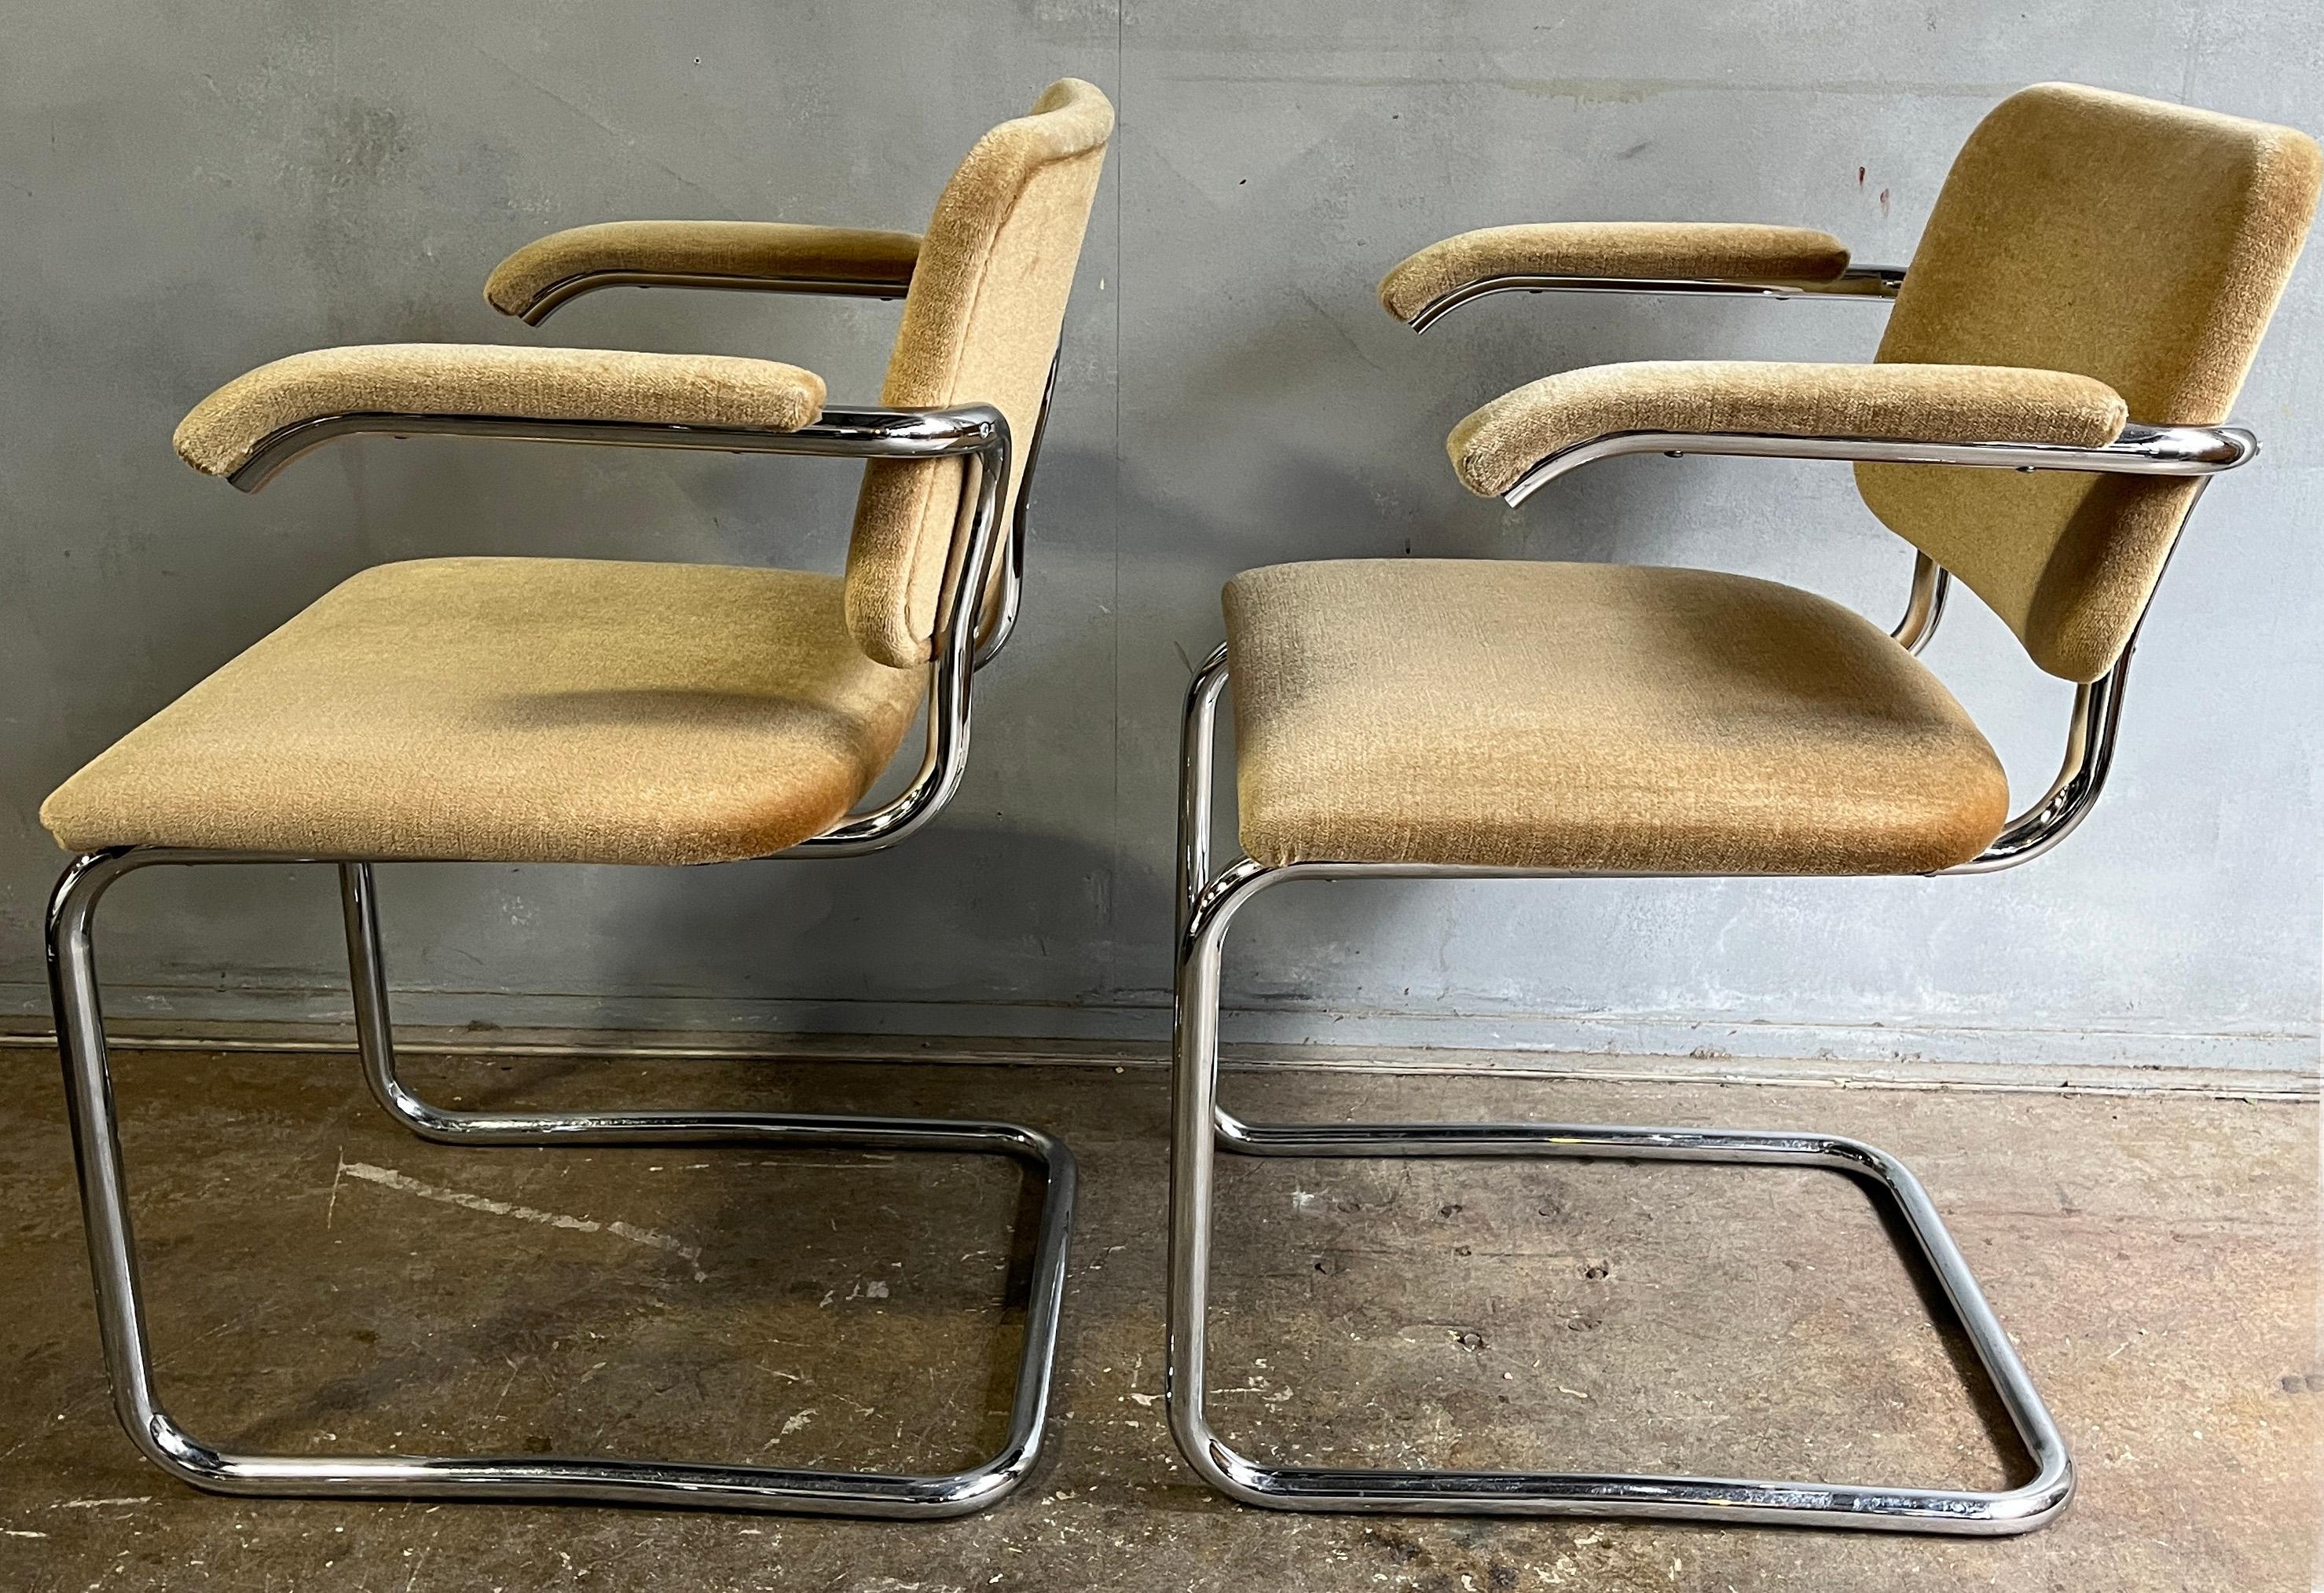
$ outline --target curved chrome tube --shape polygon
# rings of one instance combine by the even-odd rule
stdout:
[[[905,298],[909,283],[888,278],[782,277],[654,272],[630,270],[591,270],[561,280],[542,290],[520,315],[524,324],[537,326],[567,303],[587,293],[615,287],[673,288],[835,297],[856,297],[891,300]]]
[[[243,1495],[612,1502],[899,1518],[954,1517],[991,1506],[1021,1484],[1039,1458],[1049,1397],[1077,1174],[1070,1150],[1051,1136],[1010,1123],[765,1113],[656,1111],[533,1114],[452,1111],[431,1106],[397,1078],[370,865],[362,861],[125,847],[74,860],[51,897],[47,927],[50,970],[102,1341],[118,1418],[146,1457],[181,1481],[210,1491]],[[431,1141],[508,1146],[725,1142],[785,1148],[827,1146],[1006,1155],[1040,1172],[1045,1188],[1008,1437],[999,1452],[981,1464],[950,1475],[908,1475],[524,1454],[464,1457],[233,1453],[198,1441],[163,1411],[156,1393],[118,1135],[93,947],[93,916],[106,889],[124,874],[150,865],[338,861],[364,1078],[378,1101],[403,1126]]]
[[[2087,815],[2102,791],[2111,768],[2120,718],[2124,682],[2132,655],[2128,646],[2112,668],[2096,682],[2078,686],[2069,722],[2068,740],[2059,772],[2041,800],[2009,821],[1999,835],[1976,858],[1940,872],[1949,875],[1993,873],[2029,861],[2058,845]]]
[[[1917,656],[1934,634],[1942,616],[1950,585],[1950,574],[1924,553],[1917,553],[1906,612],[1890,634],[1900,644]]]
[[[969,750],[971,691],[977,665],[977,628],[983,594],[1001,540],[999,531],[1002,486],[1009,477],[1009,429],[1000,410],[978,405],[992,429],[987,445],[968,458],[974,480],[964,483],[949,576],[940,600],[938,647],[930,674],[922,762],[910,786],[880,808],[847,818],[829,831],[772,855],[780,858],[853,856],[892,846],[929,821],[953,798],[964,774]]]
[[[1922,464],[2036,471],[2186,477],[2214,474],[2244,465],[2259,451],[2254,433],[2236,427],[2129,425],[2114,442],[2096,447],[2001,441],[1940,442],[1916,439],[1738,433],[1627,432],[1608,434],[1550,454],[1530,467],[1502,496],[1514,507],[1551,482],[1591,463],[1617,456],[1659,453],[1674,458],[1692,455]]]
[[[1031,489],[1049,419],[1061,362],[1061,351],[1054,355],[1031,436],[1022,463],[1016,472],[1016,495],[1010,536],[1004,549],[1000,588],[984,618],[976,647],[975,662],[981,669],[1000,653],[1015,630],[1019,612],[1028,536],[1028,517]]]
[[[1775,299],[1816,299],[1885,302],[1895,299],[1906,274],[1905,267],[1852,266],[1827,282],[1674,278],[1610,278],[1513,273],[1480,278],[1447,291],[1416,311],[1409,324],[1419,334],[1453,310],[1481,299],[1507,292],[1566,292],[1736,297]]]
[[[2112,668],[2097,681],[2078,686],[2070,718],[2068,739],[2058,773],[2042,799],[2010,820],[1979,856],[1941,872],[1948,874],[1977,874],[1998,871],[2033,860],[2054,847],[2082,822],[2101,794],[2111,768],[2119,725],[2126,679],[2139,637],[2135,628]],[[2209,483],[2200,480],[2181,520],[2181,535],[2194,513]],[[2171,555],[2166,553],[2163,570],[2166,574]]]
[[[1176,936],[1183,937],[1211,877],[1212,789],[1215,775],[1215,722],[1220,696],[1229,679],[1229,647],[1222,640],[1210,655],[1190,686],[1183,720],[1178,844],[1176,869]]]

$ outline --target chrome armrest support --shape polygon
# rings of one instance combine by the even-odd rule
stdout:
[[[1608,434],[1548,455],[1535,465],[1503,494],[1506,502],[1516,507],[1548,483],[1593,462],[1618,456],[1659,453],[1674,458],[1696,455],[1920,464],[2036,471],[2189,477],[2207,476],[2238,466],[2255,455],[2259,444],[2252,432],[2237,427],[2127,425],[2115,441],[2097,447],[2001,441],[1938,442],[1913,439],[1738,433],[1627,432]]]
[[[1514,507],[1552,480],[1598,459],[1646,453],[1718,455],[1923,464],[2185,478],[2205,486],[2209,477],[2247,463],[2260,449],[2255,434],[2236,426],[2131,426],[2113,442],[2096,447],[2000,442],[1939,443],[1895,439],[1646,432],[1610,434],[1561,451],[1540,461],[1503,496]],[[2126,675],[2136,633],[2112,668],[2097,681],[2078,686],[2061,769],[2042,799],[2013,818],[1983,853],[1942,873],[1985,873],[2016,866],[2051,850],[2080,824],[2101,792],[2111,765]],[[1916,653],[1934,631],[1950,583],[1948,574],[1924,553],[1916,558],[1912,599],[1894,637]]]
[[[260,440],[244,464],[226,477],[230,484],[245,493],[256,492],[299,456],[340,437],[371,433],[395,437],[441,436],[736,453],[916,458],[935,458],[973,454],[991,447],[996,425],[1005,435],[1005,422],[996,409],[976,404],[951,410],[825,409],[816,419],[794,430],[596,419],[558,419],[472,414],[359,411],[315,416],[282,428]]]
[[[847,817],[832,829],[773,855],[781,858],[834,858],[880,851],[899,843],[935,816],[952,799],[964,774],[970,739],[970,697],[973,677],[980,663],[979,626],[991,573],[1002,553],[1001,513],[1004,487],[1010,477],[1010,434],[1006,419],[998,409],[981,405],[938,414],[979,416],[986,430],[981,446],[955,450],[967,464],[945,585],[939,599],[937,650],[930,671],[922,760],[909,787],[880,807]]]
[[[1916,555],[1906,612],[1890,634],[1910,652],[1919,654],[1932,636],[1942,616],[1950,585],[1950,574],[1926,554]]]
[[[2119,724],[2124,685],[2133,649],[2127,646],[2112,668],[2097,681],[2078,686],[2070,717],[2067,742],[2058,774],[2042,799],[2009,821],[1998,836],[1976,858],[1941,872],[1950,875],[1990,873],[2028,862],[2058,844],[2081,822],[2100,794],[2110,769]]]
[[[547,289],[522,311],[520,318],[527,325],[538,326],[561,307],[584,294],[614,287],[674,288],[835,297],[854,297],[892,300],[905,298],[909,284],[886,277],[782,277],[605,269],[586,271],[561,280]]]
[[[785,857],[836,857],[880,850],[901,841],[947,804],[964,773],[969,741],[969,699],[974,669],[1006,634],[996,622],[980,649],[981,598],[1001,551],[1001,492],[1009,478],[1010,431],[1006,417],[994,406],[977,404],[941,410],[825,410],[817,419],[795,430],[465,415],[361,412],[310,418],[267,437],[229,482],[244,492],[254,492],[299,455],[338,437],[362,433],[450,436],[760,454],[913,459],[961,458],[967,467],[946,584],[940,600],[938,648],[931,669],[921,765],[907,789],[876,810],[850,815],[831,830],[776,855]],[[1013,580],[1003,588],[1001,613],[1014,614]]]
[[[1441,295],[1415,314],[1409,325],[1416,333],[1425,333],[1433,323],[1462,306],[1496,294],[1509,292],[1571,292],[1759,298],[1775,299],[1814,299],[1886,302],[1895,299],[1907,272],[1904,267],[1851,266],[1829,281],[1793,281],[1718,279],[1604,278],[1511,273],[1475,279]]]
[[[1031,490],[1053,401],[1062,356],[1061,350],[1053,356],[1033,430],[1017,474],[1017,491],[1009,538],[1001,553],[1001,587],[982,621],[976,645],[976,664],[981,668],[997,656],[1014,631],[1019,612],[1028,533],[1028,513]]]

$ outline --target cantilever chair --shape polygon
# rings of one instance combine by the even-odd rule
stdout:
[[[1093,86],[1067,78],[978,142],[943,191],[926,236],[761,223],[618,223],[553,235],[504,261],[486,290],[494,307],[533,322],[580,292],[621,283],[900,297],[905,303],[881,408],[825,408],[824,382],[808,370],[758,359],[562,349],[410,345],[331,349],[281,359],[229,382],[189,414],[175,440],[188,462],[248,492],[305,450],[347,433],[437,434],[867,459],[844,579],[788,570],[549,558],[437,558],[376,567],[346,581],[97,757],[48,798],[42,819],[74,858],[55,889],[47,930],[54,999],[106,1356],[119,1417],[150,1459],[189,1484],[227,1493],[625,1501],[881,1516],[955,1516],[1002,1498],[1028,1475],[1042,1442],[1074,1196],[1074,1161],[1055,1137],[1012,1123],[690,1110],[538,1113],[447,1110],[417,1097],[396,1074],[371,866],[375,860],[693,864],[768,858],[844,858],[896,844],[941,811],[963,778],[973,677],[1004,642],[1017,611],[1026,486],[1053,377],[1061,322],[1112,125],[1111,106]],[[956,1475],[909,1476],[543,1456],[284,1455],[223,1452],[179,1428],[155,1395],[98,1001],[91,925],[100,898],[122,875],[151,865],[324,861],[338,865],[364,1074],[382,1108],[424,1139],[488,1146],[720,1142],[1001,1154],[1026,1163],[1045,1186],[1009,1434],[998,1455]],[[924,713],[918,770],[893,799],[858,810]]]
[[[1474,233],[1424,249],[1386,279],[1384,305],[1414,327],[1505,290],[1894,296],[1877,364],[1649,363],[1574,371],[1520,387],[1468,417],[1449,439],[1459,479],[1512,504],[1592,460],[1650,452],[1856,460],[1862,496],[1919,554],[1910,610],[1894,636],[1826,599],[1767,581],[1691,569],[1428,559],[1326,561],[1248,571],[1225,588],[1226,639],[1191,688],[1182,773],[1167,1393],[1173,1435],[1197,1474],[1238,1501],[1291,1509],[1657,1516],[1997,1535],[2032,1530],[2066,1507],[2074,1484],[2065,1443],[1921,1184],[1889,1154],[1834,1135],[1541,1124],[1262,1125],[1238,1120],[1216,1100],[1221,962],[1228,926],[1254,895],[1289,880],[1383,878],[1977,874],[2024,863],[2057,844],[2088,812],[2108,772],[2132,643],[2172,542],[2207,478],[2253,456],[2253,435],[2224,423],[2314,213],[2319,152],[2300,133],[2089,89],[2052,84],[2012,96],[1980,124],[1954,164],[1908,272],[1852,268],[1836,239],[1799,230],[1721,226],[1545,225]],[[1204,1418],[1205,1306],[1214,1150],[1259,1156],[1608,1157],[1768,1164],[1845,1170],[1895,1203],[2031,1455],[2032,1479],[2002,1492],[1646,1475],[1277,1467],[1230,1450]],[[2078,684],[2059,777],[2014,818],[2002,766],[1967,714],[1914,654],[1937,622],[1949,573],[1994,607],[2042,669]],[[1210,838],[1215,711],[1232,671],[1240,857],[1213,870]]]

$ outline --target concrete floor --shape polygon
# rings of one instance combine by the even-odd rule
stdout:
[[[659,1101],[1010,1116],[1062,1132],[1081,1152],[1085,1178],[1050,1456],[1023,1494],[985,1515],[927,1526],[609,1509],[231,1500],[194,1494],[146,1466],[113,1423],[98,1359],[52,1061],[1,1051],[0,1151],[10,1220],[0,1240],[0,1586],[13,1588],[697,1589],[2308,1589],[2314,1567],[2324,1367],[2318,1352],[2317,1112],[2295,1102],[1278,1073],[1231,1075],[1229,1100],[1257,1117],[1522,1117],[1836,1128],[1901,1153],[1928,1183],[2077,1451],[2083,1491],[2065,1521],[2025,1539],[1985,1541],[1604,1523],[1288,1516],[1232,1506],[1195,1484],[1169,1449],[1159,1396],[1165,1079],[1153,1068],[425,1062],[412,1071],[436,1094],[555,1105]],[[195,1433],[248,1445],[602,1452],[914,1469],[954,1466],[992,1444],[1014,1349],[1004,1295],[1019,1205],[1013,1168],[976,1159],[436,1148],[405,1137],[368,1107],[346,1058],[143,1053],[118,1059],[162,1394]],[[1217,1420],[1238,1445],[1287,1457],[1482,1466],[1574,1466],[1990,1485],[2017,1468],[1866,1195],[1839,1174],[1609,1164],[1238,1162],[1224,1161],[1213,1349]],[[594,1231],[454,1203],[452,1194],[595,1220]]]

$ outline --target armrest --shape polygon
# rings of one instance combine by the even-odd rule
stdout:
[[[1721,223],[1592,222],[1517,225],[1471,231],[1427,246],[1398,264],[1379,285],[1380,302],[1392,316],[1418,328],[1470,299],[1505,288],[1789,293],[1813,290],[1891,297],[1898,272],[1882,268],[1850,269],[1849,253],[1837,238],[1821,231],[1779,226]]]
[[[493,308],[534,325],[575,296],[601,288],[622,285],[662,285],[899,298],[909,285],[922,240],[915,234],[769,222],[629,221],[585,226],[552,234],[514,251],[493,270],[484,291]]]
[[[187,414],[172,438],[178,454],[199,471],[256,486],[287,435],[329,425],[337,429],[396,429],[396,426],[342,423],[450,416],[521,422],[581,422],[659,428],[710,428],[790,433],[815,421],[823,410],[826,387],[815,373],[773,362],[742,357],[487,345],[405,344],[341,347],[299,354],[259,367],[220,387]],[[254,482],[244,474],[255,461],[263,467]]]
[[[1678,449],[1689,436],[1834,440],[1886,439],[1920,445],[2018,445],[2071,449],[2095,449],[2122,436],[2128,418],[2125,400],[2094,378],[2061,372],[1951,364],[1842,364],[1740,362],[1643,362],[1597,366],[1554,375],[1515,390],[1471,414],[1452,431],[1447,445],[1456,473],[1470,491],[1487,496],[1512,494],[1544,464],[1606,438],[1645,434],[1656,448]],[[1848,452],[1821,456],[1908,456]],[[1699,450],[1778,452],[1776,448]]]

